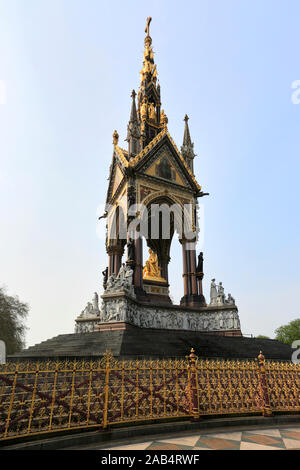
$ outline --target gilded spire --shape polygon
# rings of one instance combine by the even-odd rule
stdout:
[[[149,31],[150,23],[152,19],[151,17],[148,17],[146,27],[145,29],[146,35],[144,42],[144,54],[143,67],[140,73],[141,75],[141,86],[148,84],[152,82],[156,83],[157,77],[157,73],[156,66],[154,63],[154,54],[153,49],[151,45],[152,43],[152,39],[150,36]]]
[[[167,118],[165,114],[161,115],[160,88],[157,77],[157,68],[154,62],[154,54],[152,46],[152,39],[150,35],[150,25],[152,18],[148,16],[145,31],[146,35],[144,42],[143,66],[140,73],[141,81],[138,96],[138,108],[137,110],[139,118],[142,141],[143,148],[167,125]]]
[[[182,155],[186,161],[193,173],[193,160],[195,156],[194,151],[194,145],[191,140],[188,122],[189,118],[186,114],[184,119],[185,123],[184,134],[183,140],[183,144],[181,148],[181,151]]]

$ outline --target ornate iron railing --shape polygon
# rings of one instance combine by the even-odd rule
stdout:
[[[15,363],[10,362],[0,368],[0,441],[20,437],[69,430],[93,428],[107,428],[107,426],[162,419],[175,419],[184,418],[197,419],[206,415],[226,415],[261,414],[268,417],[274,412],[300,412],[300,364],[265,362],[264,357],[260,354],[257,361],[221,361],[199,360],[192,349],[190,356],[182,359],[158,360],[118,360],[108,352],[98,361],[58,361]]]

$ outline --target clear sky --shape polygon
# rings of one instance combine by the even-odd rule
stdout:
[[[107,264],[104,241],[97,236],[97,209],[105,200],[108,173],[112,154],[112,132],[117,129],[124,146],[131,99],[131,90],[138,87],[142,62],[145,20],[152,15],[151,33],[162,94],[162,104],[169,119],[169,130],[178,146],[182,143],[185,112],[189,115],[190,132],[195,145],[195,173],[200,184],[211,196],[203,198],[205,217],[204,251],[205,263],[204,292],[208,300],[210,281],[214,276],[234,296],[238,305],[243,333],[274,335],[275,328],[299,317],[299,238],[300,106],[292,103],[292,83],[300,78],[299,46],[300,42],[300,4],[298,0],[162,0],[158,1],[42,0],[0,0],[0,284],[29,304],[27,346],[60,334],[73,332],[75,318],[91,299],[94,291],[102,292],[102,271]],[[180,245],[174,239],[170,266],[171,294],[177,302],[183,294]]]

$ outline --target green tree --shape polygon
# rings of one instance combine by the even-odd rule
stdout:
[[[6,344],[6,351],[8,354],[12,354],[22,349],[25,345],[25,335],[26,327],[24,322],[28,313],[28,305],[19,301],[18,296],[8,296],[3,288],[0,288],[0,337]]]
[[[256,338],[261,339],[271,339],[267,336],[263,335],[259,335],[257,336],[256,337]]]
[[[290,345],[296,340],[300,340],[300,319],[297,319],[292,321],[288,324],[280,327],[275,330],[276,337],[275,339],[282,342]]]

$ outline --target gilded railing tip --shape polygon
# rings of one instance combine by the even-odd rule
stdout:
[[[265,356],[264,356],[262,351],[261,350],[258,356],[258,359],[262,361],[265,360]]]

